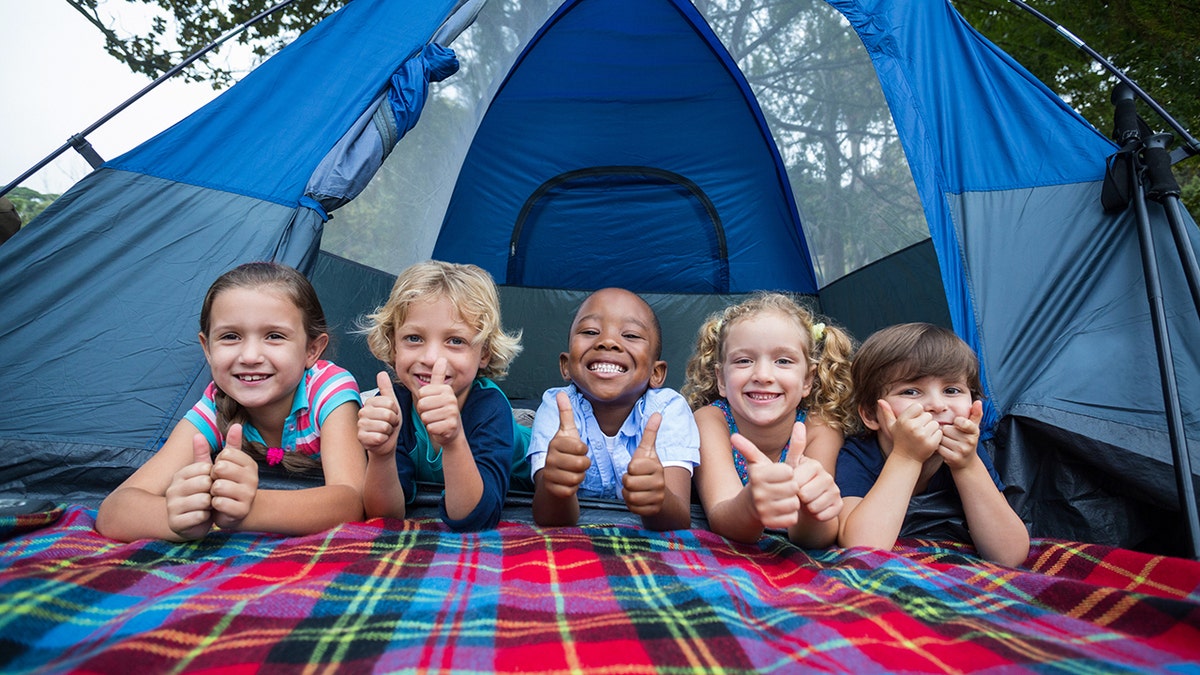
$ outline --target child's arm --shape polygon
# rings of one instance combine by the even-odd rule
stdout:
[[[303,489],[257,490],[249,511],[242,520],[230,529],[269,532],[287,535],[303,535],[325,530],[345,522],[361,520],[363,515],[363,489],[366,460],[362,447],[356,439],[357,404],[349,401],[340,405],[327,415],[321,427],[321,461],[325,485]],[[218,481],[214,481],[214,511],[218,510],[216,490]],[[220,454],[214,468],[214,475],[219,474]]]
[[[463,432],[462,418],[457,399],[453,390],[445,381],[447,360],[439,357],[433,366],[430,383],[420,388],[414,404],[429,434],[430,442],[442,447],[442,467],[445,480],[445,506],[447,516],[453,520],[460,520],[469,516],[479,503],[484,491],[484,485],[467,437]]]
[[[690,528],[690,494],[691,476],[687,470],[681,467],[664,468],[656,453],[655,444],[658,430],[662,421],[662,414],[656,412],[649,417],[640,442],[633,454],[625,474],[622,478],[623,498],[629,510],[641,517],[644,528],[662,531]]]
[[[188,421],[179,422],[160,450],[104,499],[98,510],[95,529],[104,536],[123,541],[147,538],[177,541],[197,539],[205,535],[212,525],[212,513],[210,508],[211,462],[209,446],[203,435]]]
[[[982,402],[976,401],[972,407],[970,418],[956,418],[953,425],[943,428],[943,439],[938,451],[950,469],[961,499],[970,533],[979,554],[986,559],[1008,566],[1019,566],[1028,556],[1030,542],[1027,529],[998,489],[978,453],[979,423],[982,418]]]
[[[591,462],[587,455],[587,446],[581,439],[575,425],[573,412],[568,395],[560,391],[556,398],[559,415],[559,430],[549,442],[545,466],[534,476],[535,488],[532,510],[535,523],[541,526],[572,526],[578,523],[579,516],[578,487],[583,481]]]
[[[399,479],[396,455],[396,448],[402,423],[399,404],[396,398],[391,380],[386,371],[380,371],[377,375],[379,394],[364,401],[363,408],[359,411],[356,429],[358,442],[367,450],[367,461],[363,491],[363,506],[367,517],[388,517],[403,519],[406,513],[406,497]]]
[[[866,546],[882,549],[892,549],[898,537],[915,487],[920,478],[925,460],[932,456],[941,441],[941,433],[938,423],[917,404],[911,405],[897,417],[887,402],[880,399],[877,403],[882,425],[890,430],[893,447],[876,482],[863,498],[845,498],[839,525],[838,543],[843,547]]]

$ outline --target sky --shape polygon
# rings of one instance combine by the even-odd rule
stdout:
[[[64,0],[0,0],[0,65],[0,168],[0,189],[150,83],[152,78],[136,74],[104,51],[101,33]],[[87,137],[104,160],[119,156],[203,106],[218,93],[205,83],[186,83],[178,76],[157,87]],[[21,184],[42,193],[62,193],[91,170],[75,149],[68,149],[61,157]]]

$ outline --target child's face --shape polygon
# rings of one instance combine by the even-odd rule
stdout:
[[[719,394],[726,398],[739,424],[762,428],[785,424],[789,429],[794,421],[798,405],[811,392],[814,370],[809,361],[803,329],[795,319],[776,312],[767,312],[738,321],[727,328],[723,361],[718,365],[717,380]]]
[[[314,365],[327,344],[328,336],[323,334],[310,342],[306,334],[301,310],[282,293],[269,288],[255,289],[233,287],[222,292],[213,299],[207,335],[200,333],[200,341],[217,387],[246,408],[256,426],[265,427],[263,420],[283,420],[290,413],[295,391],[306,369]]]
[[[640,298],[630,292],[619,289],[604,289],[595,293],[584,302],[573,321],[569,342],[569,351],[560,355],[560,368],[564,378],[574,383],[583,395],[593,406],[630,407],[651,387],[660,387],[666,378],[666,361],[654,360],[659,347],[652,311]]]
[[[922,412],[928,412],[942,426],[952,425],[955,417],[969,417],[973,400],[970,388],[965,378],[930,375],[920,378],[892,383],[886,387],[882,400],[886,401],[897,416],[913,406],[918,406]],[[882,418],[876,404],[865,406],[861,413],[865,426],[881,433],[889,432],[880,423]]]
[[[430,383],[434,366],[439,358],[447,360],[446,382],[456,394],[461,409],[479,370],[487,365],[489,359],[483,352],[483,344],[474,344],[479,331],[465,322],[451,300],[443,295],[430,299],[416,301],[409,306],[405,321],[396,327],[393,335],[394,355],[393,366],[399,382],[416,396],[420,388]]]

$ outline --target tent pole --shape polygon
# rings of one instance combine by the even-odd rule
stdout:
[[[1141,255],[1162,383],[1168,429],[1180,506],[1186,519],[1192,559],[1200,560],[1200,522],[1180,401],[1153,235],[1146,203],[1147,194],[1159,194],[1158,181],[1152,182],[1149,189],[1146,184],[1150,180],[1145,151],[1149,146],[1162,153],[1157,163],[1165,166],[1169,174],[1170,166],[1165,157],[1166,145],[1161,134],[1144,142],[1142,138],[1144,123],[1136,115],[1132,93],[1124,84],[1118,84],[1112,98],[1116,108],[1114,137],[1125,146],[1114,157],[1128,163],[1129,195],[1135,210]],[[1194,265],[1195,259],[1185,232],[1175,232],[1175,239],[1192,291],[1194,302],[1200,303],[1196,288],[1196,271],[1188,268],[1188,259]]]
[[[0,190],[0,197],[4,196],[69,149],[74,148],[88,161],[93,170],[103,164],[103,160],[86,139],[87,136],[162,83],[172,77],[192,63],[218,47],[239,33],[279,10],[295,2],[295,0],[284,0],[233,28],[164,73],[148,85],[113,109],[82,131],[71,136],[68,141],[52,152]]]
[[[1200,154],[1200,141],[1195,138],[1154,99],[1142,89],[1125,73],[1067,29],[1021,0],[1008,0],[1053,28],[1061,35],[1087,54],[1128,87],[1174,130],[1182,141],[1180,147],[1172,157],[1172,163],[1177,162],[1189,156]]]

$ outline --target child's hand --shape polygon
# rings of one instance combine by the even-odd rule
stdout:
[[[395,451],[399,432],[402,423],[399,405],[394,392],[391,380],[386,371],[379,371],[377,375],[378,395],[366,399],[358,413],[357,436],[359,443],[371,454],[385,456]]]
[[[816,520],[823,522],[836,518],[842,510],[842,501],[839,488],[833,477],[817,460],[805,456],[807,428],[803,422],[796,422],[793,429],[786,463],[793,468],[793,475],[798,487],[798,497],[801,504]]]
[[[436,446],[447,447],[461,435],[462,424],[457,398],[451,386],[445,383],[448,364],[445,358],[438,358],[433,366],[430,383],[421,387],[417,393],[416,408],[429,434],[431,440]]]
[[[223,529],[235,529],[249,513],[257,493],[258,483],[258,464],[247,454],[241,450],[243,437],[241,424],[234,424],[227,430],[225,448],[219,453],[212,467],[212,507],[214,524]]]
[[[882,425],[889,430],[893,439],[893,453],[922,463],[933,455],[937,451],[942,439],[941,427],[930,413],[926,412],[919,403],[913,403],[897,416],[887,401],[880,399],[878,405]]]
[[[561,499],[568,499],[575,495],[579,486],[583,481],[591,462],[587,454],[588,448],[581,439],[575,425],[573,413],[568,396],[565,392],[558,392],[556,399],[558,406],[560,422],[559,429],[549,443],[545,466],[542,470],[543,482],[546,489],[552,496]]]
[[[759,450],[751,441],[740,434],[731,435],[731,444],[746,458],[748,481],[752,505],[756,516],[765,528],[780,529],[786,528],[798,522],[800,509],[799,486],[796,482],[793,465],[773,461]],[[793,439],[797,433],[794,427]]]
[[[646,424],[641,441],[635,450],[622,480],[624,501],[631,512],[643,517],[657,515],[661,509],[666,497],[666,484],[663,467],[657,455],[655,446],[657,433],[662,421],[662,415],[656,412],[651,415]]]
[[[976,400],[972,405],[969,418],[956,417],[953,423],[942,428],[943,436],[937,451],[947,465],[953,470],[965,468],[976,454],[980,431],[979,425],[983,416],[982,401]]]
[[[194,461],[175,473],[165,493],[168,524],[171,530],[185,540],[199,539],[209,532],[213,523],[210,492],[212,483],[211,473],[212,463],[208,442],[202,434],[198,433],[193,436]]]

